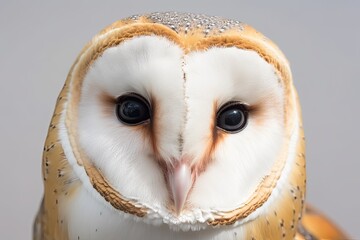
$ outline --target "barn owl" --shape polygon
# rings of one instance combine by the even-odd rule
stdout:
[[[34,240],[77,240],[81,239],[132,240],[184,239],[195,240],[264,239],[342,239],[346,237],[332,223],[304,205],[306,184],[304,139],[300,108],[289,65],[285,57],[275,44],[248,25],[232,20],[197,14],[166,12],[133,16],[116,22],[103,30],[84,47],[71,69],[58,99],[45,144],[42,164],[45,193],[34,227]]]

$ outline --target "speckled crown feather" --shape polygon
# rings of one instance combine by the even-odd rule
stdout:
[[[205,36],[211,33],[212,34],[221,33],[227,30],[232,29],[236,29],[242,32],[243,27],[240,21],[232,20],[227,19],[215,16],[209,16],[202,14],[185,13],[171,12],[157,12],[148,14],[140,15],[134,15],[128,18],[129,19],[137,21],[139,18],[144,17],[153,22],[161,24],[166,26],[178,33],[181,32],[187,33],[194,30],[201,30]]]

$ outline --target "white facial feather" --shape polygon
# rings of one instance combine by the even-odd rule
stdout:
[[[231,210],[243,204],[253,192],[262,179],[270,170],[277,158],[284,138],[283,121],[283,90],[273,67],[254,52],[235,48],[215,48],[202,52],[194,52],[187,55],[175,44],[164,38],[153,36],[143,36],[126,41],[118,46],[107,49],[92,65],[85,77],[82,89],[78,117],[78,130],[80,146],[89,158],[116,190],[128,199],[133,199],[158,213],[163,222],[176,223],[183,222],[206,221],[210,212],[218,210]],[[160,156],[166,161],[179,160],[182,155],[190,156],[195,164],[206,152],[209,140],[212,136],[211,127],[215,120],[216,112],[222,105],[230,101],[240,101],[250,106],[257,105],[260,113],[250,113],[248,124],[244,130],[235,134],[227,134],[214,151],[206,170],[199,175],[188,198],[188,202],[192,209],[178,218],[168,211],[169,195],[162,172],[154,157],[154,152],[148,137],[141,132],[119,122],[115,114],[115,108],[104,104],[101,99],[104,94],[115,98],[130,92],[138,93],[148,100],[156,102],[158,136],[156,140]],[[179,136],[182,136],[182,153],[180,149]]]
[[[206,231],[175,231],[164,224],[156,226],[156,230],[154,230],[154,226],[140,220],[143,220],[129,215],[119,214],[119,212],[112,211],[110,208],[106,208],[92,197],[86,190],[82,189],[78,194],[77,198],[72,204],[68,211],[70,217],[69,226],[69,239],[91,239],[118,240],[121,235],[121,239],[142,240],[157,240],[162,239],[181,240],[185,239],[190,240],[213,240],[232,239],[234,235],[239,236],[243,236],[243,229],[230,227],[226,228],[217,228],[209,229]],[[92,221],[84,221],[84,219],[88,219]]]
[[[91,67],[84,80],[79,109],[79,143],[94,164],[100,169],[115,188],[123,195],[132,199],[137,199],[141,202],[152,203],[154,207],[165,205],[168,200],[168,195],[163,176],[154,158],[150,142],[147,138],[134,129],[119,122],[115,114],[115,108],[109,110],[110,115],[104,113],[104,104],[101,100],[101,95],[106,94],[115,99],[125,93],[134,92],[141,95],[150,101],[154,97],[158,103],[157,108],[161,116],[160,123],[166,135],[159,138],[160,153],[164,158],[179,157],[177,141],[182,122],[177,120],[183,118],[183,74],[181,69],[182,61],[182,52],[179,47],[164,38],[154,37],[140,37],[126,42],[116,47],[108,49]],[[172,114],[164,114],[169,110]]]
[[[236,48],[214,48],[204,52],[195,52],[186,57],[186,89],[188,108],[187,122],[184,137],[185,141],[184,151],[196,156],[202,155],[211,133],[210,129],[214,116],[213,104],[217,105],[217,109],[229,101],[240,101],[251,106],[259,104],[262,112],[260,116],[253,116],[251,112],[248,124],[244,130],[235,134],[228,134],[216,149],[212,160],[205,172],[200,175],[188,200],[193,205],[202,209],[231,210],[239,206],[247,200],[261,180],[270,170],[277,158],[283,138],[283,91],[276,75],[274,68],[262,59],[259,55],[252,51],[241,50]]]

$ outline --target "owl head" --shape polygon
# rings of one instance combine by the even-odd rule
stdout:
[[[243,224],[256,221],[261,225],[276,215],[281,215],[283,219],[293,219],[295,226],[301,214],[305,188],[304,149],[300,110],[288,62],[276,45],[248,25],[236,21],[202,15],[174,13],[170,12],[134,16],[114,23],[99,33],[85,46],[71,69],[62,94],[66,100],[61,102],[61,109],[59,137],[66,158],[74,174],[85,188],[101,203],[116,211],[153,224],[164,223],[179,230],[200,229],[215,226]]]

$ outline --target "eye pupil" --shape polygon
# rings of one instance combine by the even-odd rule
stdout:
[[[245,106],[241,104],[237,103],[231,103],[233,104],[228,104],[221,108],[219,112],[218,111],[217,121],[217,127],[227,132],[232,133],[238,132],[245,128],[247,120],[247,111]]]
[[[242,112],[237,109],[232,110],[228,111],[227,111],[224,117],[224,123],[229,126],[237,126],[237,125],[242,123],[243,119],[243,115]]]
[[[140,104],[136,102],[129,100],[125,102],[121,105],[121,107],[122,115],[127,118],[131,119],[140,117],[143,113],[143,109],[144,110]]]
[[[149,106],[146,100],[140,96],[133,94],[129,95],[125,95],[118,98],[116,106],[116,114],[119,120],[125,124],[130,125],[137,125],[145,122],[150,119],[150,111]]]

